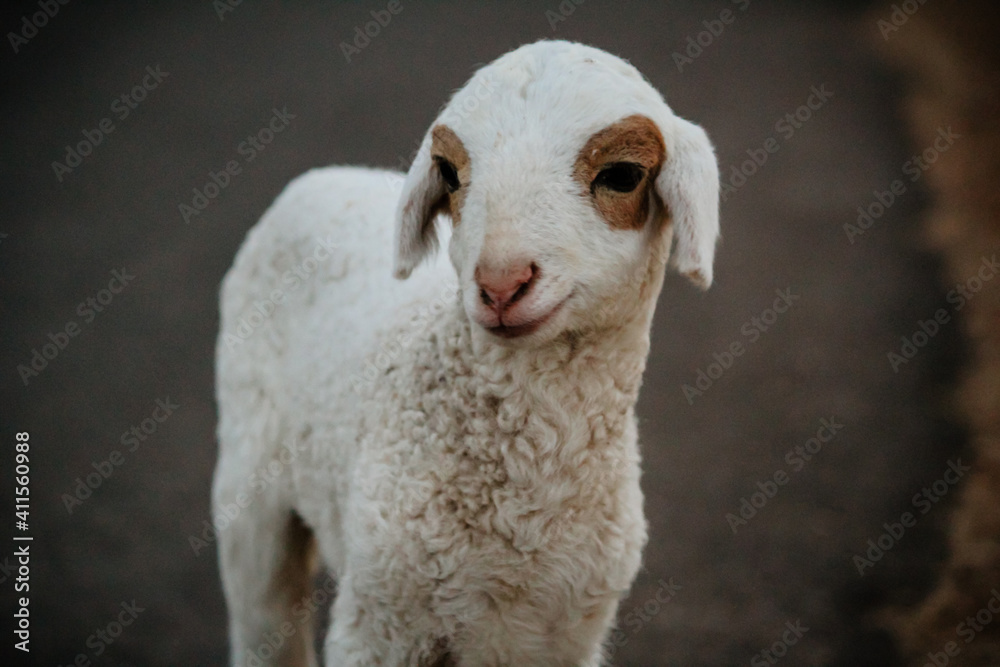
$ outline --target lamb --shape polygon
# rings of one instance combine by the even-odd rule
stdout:
[[[537,665],[598,667],[617,607],[638,571],[647,534],[639,482],[640,460],[634,409],[646,360],[652,316],[668,262],[702,289],[710,286],[718,223],[719,177],[713,149],[703,129],[674,115],[658,92],[630,64],[601,50],[565,41],[543,41],[518,48],[481,69],[454,95],[426,134],[407,176],[374,169],[336,167],[312,170],[291,183],[250,232],[223,282],[217,364],[220,451],[213,487],[220,565],[228,611],[233,665],[315,665],[309,601],[318,559],[338,581],[323,656],[329,667]]]

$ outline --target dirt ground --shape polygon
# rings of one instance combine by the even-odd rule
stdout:
[[[15,656],[3,664],[70,665],[80,655],[94,665],[223,665],[227,632],[213,544],[195,550],[190,539],[204,530],[215,454],[212,358],[217,325],[217,286],[247,230],[291,178],[311,167],[336,163],[403,167],[442,103],[476,68],[518,45],[546,37],[584,41],[628,58],[661,90],[676,113],[704,125],[716,146],[726,190],[715,286],[704,295],[670,275],[660,301],[639,413],[645,463],[644,489],[651,532],[642,573],[622,609],[612,664],[620,666],[803,665],[897,665],[892,638],[877,625],[880,608],[915,604],[928,589],[944,556],[944,532],[957,488],[948,469],[971,462],[945,396],[963,355],[956,310],[916,235],[927,196],[899,115],[900,85],[869,47],[880,28],[854,5],[813,2],[790,7],[761,1],[641,3],[549,2],[409,3],[355,53],[343,48],[386,2],[201,2],[67,4],[29,39],[5,44],[0,142],[3,439],[1,496],[5,531],[12,532],[14,432],[31,433],[31,654]],[[2,618],[11,619],[15,604],[11,541],[0,547]],[[180,211],[232,160],[240,168],[197,215]],[[277,113],[288,124],[260,149],[243,144]],[[31,3],[3,9],[3,30],[24,32],[22,17],[40,10]],[[20,371],[51,341],[65,343],[36,375]],[[90,155],[66,158],[67,148],[99,135]],[[108,640],[124,604],[129,625]],[[874,212],[866,229],[857,226],[860,208]],[[926,322],[946,311],[932,335]]]

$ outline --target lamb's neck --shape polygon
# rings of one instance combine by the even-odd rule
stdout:
[[[559,386],[587,401],[603,401],[604,387],[612,385],[634,403],[637,397],[649,349],[649,329],[633,324],[581,336],[565,335],[544,349],[517,351],[510,355],[509,363],[516,383],[530,390],[533,378],[544,378],[549,387]]]
[[[474,356],[484,361],[479,367],[490,380],[506,381],[511,388],[536,396],[559,396],[568,406],[577,402],[591,404],[609,403],[608,409],[630,409],[636,402],[650,346],[649,335],[659,284],[655,283],[641,297],[641,302],[625,319],[585,332],[566,332],[541,348],[524,348],[508,347],[491,340],[485,332],[471,331]],[[615,397],[608,394],[613,388]]]
[[[600,441],[603,447],[625,441],[625,435],[632,426],[633,415],[649,348],[649,324],[633,323],[585,335],[566,335],[539,349],[514,349],[495,345],[479,351],[476,372],[489,382],[490,391],[478,400],[493,401],[499,399],[496,417],[501,430],[521,434],[541,450],[546,449],[547,433],[558,434],[558,448],[566,455],[572,455],[573,451]],[[538,433],[534,430],[540,425],[544,425]]]

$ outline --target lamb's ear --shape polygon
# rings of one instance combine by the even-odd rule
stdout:
[[[437,245],[435,219],[444,203],[447,190],[440,173],[431,156],[432,133],[428,133],[419,149],[406,177],[397,209],[395,243],[396,250],[394,276],[404,280]]]
[[[683,119],[675,117],[670,120],[672,128],[664,128],[667,145],[666,161],[656,181],[657,192],[668,207],[672,216],[675,245],[670,265],[704,290],[712,284],[715,246],[719,233],[719,195],[720,183],[717,163],[711,143],[703,129]]]

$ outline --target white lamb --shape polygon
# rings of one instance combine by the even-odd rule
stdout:
[[[597,666],[619,602],[637,574],[646,537],[634,409],[647,356],[650,326],[673,239],[673,265],[704,289],[710,285],[718,222],[718,173],[712,146],[702,129],[676,116],[632,65],[580,43],[545,41],[521,47],[478,71],[451,100],[429,130],[406,177],[370,168],[326,168],[312,171],[293,181],[249,234],[223,284],[221,330],[217,355],[220,454],[213,490],[223,583],[229,610],[233,665],[315,665],[309,604],[316,551],[339,582],[324,650],[328,667],[415,666]],[[421,265],[435,247],[437,215],[450,220],[446,254]]]

